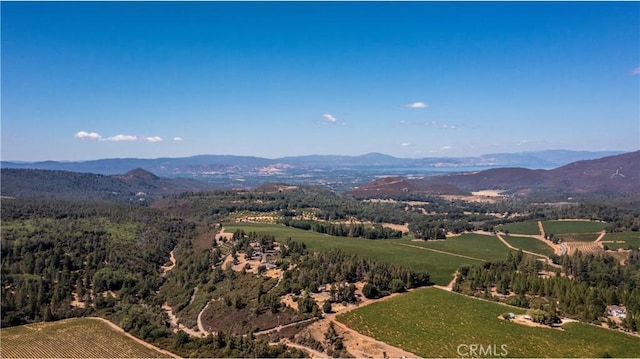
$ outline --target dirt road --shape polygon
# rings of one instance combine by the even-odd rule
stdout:
[[[170,253],[170,257],[171,265],[167,266],[163,266],[161,267],[162,271],[162,277],[166,277],[167,273],[173,269],[175,267],[176,263],[176,259],[174,255],[174,251],[173,249]]]
[[[524,253],[535,256],[545,259],[547,265],[557,268],[561,268],[561,266],[552,262],[551,258],[545,255],[544,255],[526,250],[524,250],[514,247],[505,240],[500,234],[496,233],[497,238],[501,241],[509,248],[515,250],[520,250]]]
[[[163,349],[159,348],[140,339],[132,335],[126,331],[110,321],[103,318],[97,317],[87,317],[88,319],[92,319],[101,321],[109,325],[113,329],[118,332],[122,333],[133,340],[146,347],[150,349],[154,350],[171,358],[182,358],[175,354]]]
[[[326,354],[318,351],[314,349],[298,344],[294,343],[287,339],[283,339],[280,343],[271,343],[269,344],[276,345],[281,344],[281,343],[294,348],[302,350],[306,352],[311,355],[309,356],[312,358],[329,358]]]
[[[394,244],[413,248],[423,250],[430,251],[442,254],[459,257],[467,259],[475,260],[484,262],[484,260],[482,259],[477,258],[459,254],[453,253],[448,252],[424,247],[406,244],[400,243],[394,243]]]

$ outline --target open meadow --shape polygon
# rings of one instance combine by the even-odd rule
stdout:
[[[248,223],[224,223],[225,232],[233,232],[238,229],[242,229],[246,232],[253,232],[271,234],[278,240],[283,240],[289,237],[296,241],[305,243],[310,250],[317,251],[325,251],[337,248],[342,250],[346,253],[359,255],[382,262],[391,263],[404,266],[411,269],[428,271],[431,277],[431,281],[437,284],[446,285],[452,280],[454,272],[463,264],[479,264],[483,260],[459,257],[454,253],[448,254],[418,249],[425,242],[413,242],[406,240],[372,240],[360,238],[337,237],[288,227],[276,224]],[[474,244],[469,242],[470,247]]]
[[[0,357],[5,358],[148,358],[171,357],[138,342],[112,327],[107,323],[98,319],[86,318],[75,318],[52,322],[45,322],[1,329],[2,344],[0,348]]]
[[[522,309],[482,300],[434,288],[422,288],[409,293],[363,307],[337,316],[337,320],[366,335],[424,357],[458,357],[468,352],[468,346],[474,344],[486,347],[490,346],[502,354],[503,347],[507,352],[506,357],[601,357],[605,355],[616,357],[636,357],[640,351],[640,338],[582,323],[566,323],[563,330],[557,329],[526,326],[499,319],[500,315],[505,312],[524,313]],[[463,353],[458,352],[459,345]]]

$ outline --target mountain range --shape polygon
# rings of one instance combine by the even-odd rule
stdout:
[[[482,190],[502,190],[511,195],[556,195],[563,196],[593,194],[604,195],[627,195],[636,196],[640,195],[640,151],[636,151],[592,160],[577,161],[549,170],[506,167],[466,173],[459,173],[419,178],[389,177],[380,179],[349,192],[352,196],[363,197],[380,197],[406,196],[407,192],[419,192],[433,194],[455,195]]]
[[[282,173],[300,170],[373,167],[416,168],[439,170],[465,168],[520,167],[535,169],[551,169],[574,161],[594,159],[623,153],[619,151],[603,151],[597,152],[561,150],[547,150],[547,151],[513,153],[499,153],[468,157],[446,157],[400,158],[378,153],[371,153],[359,156],[318,155],[287,157],[272,159],[250,156],[216,155],[200,155],[191,157],[146,159],[126,158],[103,159],[86,161],[60,161],[20,162],[4,161],[0,162],[0,168],[23,168],[57,170],[94,173],[106,175],[121,174],[135,168],[141,168],[157,175],[166,177],[185,176],[205,176],[218,173],[255,173],[259,174]]]
[[[56,170],[3,168],[1,172],[1,195],[6,197],[88,199],[125,201],[146,204],[162,196],[191,191],[210,190],[216,188],[250,188],[269,183],[279,183],[319,185],[335,189],[335,184],[339,183],[342,190],[355,197],[405,197],[409,193],[456,195],[487,189],[502,190],[507,194],[524,196],[537,195],[565,198],[572,195],[627,195],[640,196],[640,151],[588,160],[577,161],[549,170],[518,167],[505,167],[482,170],[403,176],[384,176],[385,169],[396,161],[393,157],[375,154],[357,157],[335,156],[334,163],[368,163],[366,170],[324,170],[316,170],[317,166],[326,162],[326,157],[314,156],[290,159],[288,165],[267,165],[275,171],[292,169],[296,160],[306,165],[316,161],[311,170],[301,170],[281,173],[277,176],[263,169],[255,173],[243,172],[237,168],[258,162],[264,165],[270,163],[265,159],[243,157],[238,163],[235,156],[217,156],[218,165],[235,167],[237,172],[221,172],[217,177],[221,182],[214,183],[210,180],[176,177],[160,177],[143,168],[139,168],[115,175]],[[199,156],[187,163],[205,163],[211,160],[205,156]],[[116,162],[115,167],[121,166],[114,160],[103,160],[102,164]],[[421,173],[423,167],[418,167],[411,173]],[[380,168],[370,163],[379,163]],[[99,161],[91,161],[94,166]],[[299,173],[293,177],[290,173]]]

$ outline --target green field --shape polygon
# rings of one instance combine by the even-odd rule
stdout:
[[[106,323],[99,320],[87,318],[78,318],[53,322],[39,323],[1,329],[2,344],[0,348],[0,357],[5,358],[143,358],[169,357],[135,341],[124,334],[113,329]]]
[[[553,248],[548,245],[537,239],[528,237],[519,237],[507,235],[501,235],[505,240],[514,247],[519,249],[526,250],[531,252],[549,256],[554,254]]]
[[[537,222],[533,221],[529,221],[525,222],[517,222],[496,226],[496,229],[502,231],[508,230],[510,233],[530,235],[540,235],[540,231]]]
[[[600,233],[568,233],[570,234],[565,234],[559,235],[556,237],[561,237],[564,241],[585,242],[593,242],[599,237]]]
[[[414,248],[406,245],[415,245],[422,242],[413,242],[406,240],[372,240],[357,238],[337,237],[283,226],[275,224],[249,223],[224,223],[225,232],[233,232],[241,227],[246,232],[264,233],[274,235],[277,240],[283,240],[290,236],[293,240],[305,243],[310,250],[317,251],[324,251],[336,248],[340,249],[347,253],[356,254],[382,262],[397,264],[416,270],[425,270],[429,272],[432,280],[435,284],[445,285],[449,283],[453,277],[453,273],[463,264],[476,264],[483,261],[471,259]]]
[[[423,288],[410,293],[369,305],[337,316],[337,320],[364,334],[424,357],[457,357],[464,355],[466,347],[462,346],[463,354],[458,353],[458,346],[463,345],[478,344],[486,347],[495,345],[500,353],[503,344],[509,357],[601,357],[607,353],[614,357],[637,357],[640,352],[640,338],[581,323],[569,323],[564,326],[565,330],[530,327],[498,319],[501,314],[506,312],[523,313],[522,310],[457,294],[434,288]]]
[[[616,232],[614,233],[608,233],[603,237],[602,241],[606,242],[609,241],[622,241],[625,243],[603,243],[610,249],[616,249],[620,248],[627,249],[629,245],[639,248],[640,246],[640,232]]]
[[[449,238],[443,241],[411,241],[403,240],[402,242],[417,246],[463,255],[488,261],[497,260],[505,260],[510,249],[503,244],[497,237],[477,234],[464,234],[459,236]]]
[[[550,234],[558,235],[559,234],[582,233],[596,233],[601,231],[605,229],[609,224],[604,222],[586,221],[543,221],[543,226],[545,233]]]

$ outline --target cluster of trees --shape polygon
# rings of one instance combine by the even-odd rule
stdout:
[[[310,220],[294,220],[286,217],[281,223],[287,226],[305,230],[309,230],[334,236],[349,237],[361,237],[369,239],[383,239],[402,238],[402,231],[384,227],[379,224],[370,225],[358,224],[335,224],[327,222],[322,222]]]
[[[409,230],[413,233],[415,237],[419,239],[430,240],[442,240],[446,239],[446,229],[444,223],[439,223],[435,222],[429,218],[424,217],[409,223]]]
[[[560,276],[560,269],[556,269],[556,276],[545,277],[538,274],[542,267],[542,263],[519,252],[515,255],[510,254],[505,261],[486,262],[482,265],[461,267],[453,290],[469,294],[490,297],[491,288],[495,287],[498,293],[506,295],[515,294],[506,301],[510,304],[546,311],[550,314],[549,318],[552,322],[557,314],[592,322],[600,321],[606,314],[608,305],[624,305],[627,310],[627,316],[623,323],[623,327],[636,332],[640,323],[640,252],[634,250],[624,266],[611,257],[607,256],[584,255],[578,252],[572,257],[564,256],[559,259],[566,276]]]
[[[279,357],[290,358],[304,358],[304,353],[296,349],[287,347],[283,345],[271,345],[266,341],[256,339],[251,335],[247,336],[231,334],[227,331],[220,331],[202,338],[191,337],[183,331],[174,332],[168,328],[164,314],[159,307],[120,304],[111,310],[110,319],[132,334],[163,349],[168,350],[182,357],[264,357],[275,358]]]
[[[244,252],[248,259],[256,253],[264,253],[269,250],[273,250],[275,247],[275,238],[273,235],[259,234],[255,232],[251,232],[247,235],[241,228],[233,233],[232,237],[233,251],[236,252]]]
[[[284,272],[282,281],[278,288],[281,294],[298,291],[306,290],[317,293],[319,287],[326,284],[334,284],[335,296],[335,301],[353,301],[353,296],[348,295],[353,292],[353,288],[346,286],[341,287],[339,283],[354,283],[360,281],[369,283],[380,295],[385,295],[393,291],[398,291],[396,283],[401,282],[405,288],[412,288],[431,284],[428,272],[410,270],[400,266],[379,262],[356,255],[346,254],[338,249],[317,253],[308,253],[306,246],[289,239],[284,243],[288,251],[283,251],[282,256],[296,254],[299,259],[293,269]]]

